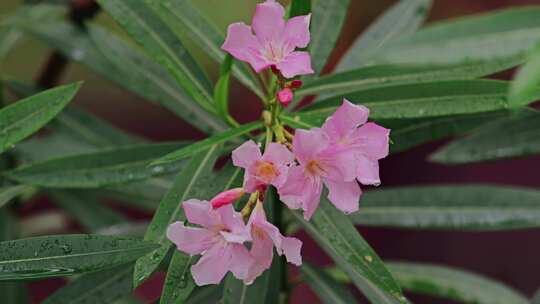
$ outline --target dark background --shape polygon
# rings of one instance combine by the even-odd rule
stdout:
[[[444,231],[421,231],[359,227],[360,231],[381,257],[386,260],[401,260],[436,263],[463,268],[485,275],[510,285],[530,297],[540,285],[540,230],[530,230],[472,233]],[[85,84],[75,103],[106,119],[117,126],[156,141],[197,138],[204,136],[162,108],[152,105],[100,78],[83,67],[76,65],[69,65],[61,82],[84,79]],[[402,185],[443,183],[470,183],[475,182],[527,186],[540,188],[540,157],[500,161],[476,165],[450,167],[431,164],[425,161],[426,156],[445,141],[422,146],[410,151],[391,156],[381,162],[382,187]],[[382,12],[396,1],[388,0],[373,1],[361,0],[350,0],[351,4],[345,26],[329,64],[328,70],[361,32]],[[428,22],[511,7],[535,4],[540,5],[540,0],[435,0]],[[31,81],[35,80],[46,64],[50,53],[46,47],[34,41],[24,41],[0,68],[2,73]],[[242,20],[249,22],[256,0],[197,0],[197,4],[224,30],[228,23]],[[242,122],[256,119],[260,113],[260,107],[255,96],[235,82],[231,94],[231,112]],[[39,197],[23,207],[19,215],[28,222],[38,214],[56,212],[45,197]],[[65,283],[62,278],[31,283],[31,296],[34,303],[38,303],[53,291]],[[321,265],[327,265],[332,263],[304,233],[298,235],[304,242],[303,254],[305,260]],[[137,291],[138,296],[148,302],[159,295],[162,275],[158,275]],[[301,285],[293,292],[292,303],[319,303],[307,286]],[[193,47],[194,55],[206,65],[214,77],[218,67]],[[0,0],[0,15],[12,11],[20,1]],[[432,298],[412,296],[414,303],[453,303]],[[128,210],[128,215],[135,219],[150,219],[152,215]],[[104,13],[97,16],[100,23],[116,26]],[[76,224],[69,222],[69,232],[77,232]],[[496,76],[500,78],[511,77],[512,71]]]

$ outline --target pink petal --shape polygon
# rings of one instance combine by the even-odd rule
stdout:
[[[226,51],[236,58],[236,59],[250,63],[254,70],[258,72],[268,67],[271,63],[264,60],[261,54],[262,47],[252,32],[251,28],[244,23],[240,22],[241,23],[234,23],[229,25],[226,39],[221,48]]]
[[[291,164],[294,160],[294,154],[287,148],[283,145],[278,143],[270,143],[261,159],[269,161],[275,164]]]
[[[362,144],[362,149],[365,154],[369,157],[373,159],[381,159],[387,156],[389,152],[389,138],[390,130],[380,126],[371,122],[367,123],[358,129],[358,136]]]
[[[294,264],[298,266],[300,266],[302,263],[301,251],[302,243],[299,239],[291,237],[284,237],[282,240],[281,244],[281,248],[288,262]]]
[[[300,51],[295,51],[286,56],[283,61],[279,62],[277,66],[280,71],[285,78],[292,78],[298,75],[304,75],[313,74],[314,72],[311,65],[311,60],[310,56],[308,52]]]
[[[361,190],[356,181],[352,182],[337,182],[329,180],[325,180],[325,183],[329,191],[328,199],[340,210],[348,214],[357,211],[359,208],[359,199],[361,194]]]
[[[296,157],[301,164],[305,165],[311,160],[316,159],[317,155],[325,149],[326,149],[329,143],[329,140],[327,136],[321,129],[317,128],[313,128],[309,130],[304,130],[300,129],[296,130],[295,135],[293,139],[293,152]]]
[[[360,155],[356,160],[357,172],[357,178],[361,184],[368,185],[380,185],[379,168],[377,160],[372,160]]]
[[[319,205],[322,191],[322,182],[319,180],[315,181],[311,181],[313,182],[309,184],[308,188],[305,190],[308,194],[306,198],[303,203],[304,216],[305,220],[309,220],[312,217]]]
[[[321,153],[319,157],[322,160],[325,172],[325,177],[337,181],[354,181],[357,175],[357,170],[355,165],[354,165],[357,158],[355,154],[353,149],[344,149],[340,147],[332,146]]]
[[[211,247],[213,243],[213,234],[209,231],[205,229],[192,227],[186,227],[180,222],[175,222],[168,227],[167,232],[167,238],[176,245],[179,250],[191,255],[196,255],[201,253]]]
[[[352,104],[348,100],[344,99],[342,104],[327,120],[323,125],[322,128],[334,142],[346,141],[348,140],[347,136],[353,132],[359,126],[366,123],[369,115],[369,109],[364,106]]]
[[[252,266],[254,262],[254,259],[243,245],[235,244],[236,245],[231,245],[232,249],[231,250],[232,254],[229,268],[236,278],[240,280],[244,280],[248,278],[249,271]]]
[[[219,214],[221,218],[221,222],[230,232],[230,233],[238,235],[238,237],[247,235],[246,227],[241,214],[235,211],[232,205],[226,205],[216,210]]]
[[[249,171],[246,171],[245,173],[243,187],[248,193],[252,193],[256,191],[257,191],[258,187],[260,184],[257,180]]]
[[[286,42],[299,48],[306,48],[310,41],[310,33],[309,28],[310,24],[311,14],[303,16],[298,16],[291,18],[287,21],[286,27],[284,33],[284,38]]]
[[[211,227],[217,225],[221,223],[221,221],[218,214],[212,209],[211,204],[207,201],[202,201],[195,199],[191,199],[186,201],[182,204],[186,217],[190,223],[200,225],[204,227]]]
[[[231,258],[231,251],[230,246],[223,246],[219,244],[216,244],[205,253],[198,262],[198,263],[192,266],[191,271],[193,277],[196,285],[201,286],[211,284],[219,284],[222,280],[229,269]]]
[[[252,22],[253,29],[260,43],[270,42],[277,40],[282,33],[285,27],[284,14],[285,14],[284,9],[280,4],[273,0],[269,0],[256,6],[256,10]]]
[[[286,182],[288,175],[289,167],[286,165],[279,165],[277,166],[276,166],[279,173],[280,174],[276,177],[274,179],[271,183],[274,187],[279,188]]]
[[[281,200],[291,209],[297,209],[301,208],[305,199],[306,192],[304,191],[306,188],[309,181],[308,177],[304,173],[304,169],[299,166],[294,166],[289,169],[288,176],[286,182],[282,186],[278,188],[278,192]]]
[[[234,165],[238,167],[244,168],[248,168],[251,164],[258,160],[262,157],[259,146],[251,140],[249,140],[234,150],[232,152],[232,160]]]
[[[272,262],[273,254],[273,244],[271,239],[264,233],[253,233],[253,240],[251,249],[250,253],[254,260],[250,268],[248,276],[245,280],[249,283],[252,282],[266,270],[270,268]]]

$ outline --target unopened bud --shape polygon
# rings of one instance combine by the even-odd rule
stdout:
[[[300,80],[292,80],[290,84],[290,86],[292,89],[296,89],[300,88],[303,84],[304,83]]]
[[[285,107],[286,107],[290,104],[293,99],[293,93],[291,89],[289,88],[285,88],[278,92],[277,97],[278,101]]]
[[[234,188],[220,193],[210,200],[210,202],[213,208],[216,209],[229,204],[233,203],[242,197],[245,193],[243,188]]]
[[[279,75],[280,73],[280,72],[276,65],[274,65],[274,64],[270,66],[271,70],[274,74]]]

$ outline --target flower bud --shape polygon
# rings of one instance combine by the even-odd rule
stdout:
[[[210,200],[211,205],[215,209],[222,207],[222,206],[230,204],[236,201],[241,198],[244,194],[245,193],[243,188],[234,188],[220,193]]]
[[[275,64],[274,64],[270,66],[271,70],[274,74],[279,75],[280,73],[280,71]]]
[[[290,86],[292,89],[296,89],[300,88],[303,84],[304,83],[300,80],[292,80],[290,84]]]
[[[289,105],[293,98],[293,93],[291,89],[289,88],[285,88],[278,92],[277,97],[278,101],[285,107],[286,107]]]

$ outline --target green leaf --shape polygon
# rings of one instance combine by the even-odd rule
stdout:
[[[212,285],[196,288],[192,295],[186,303],[187,304],[215,303],[219,303],[222,295],[223,283],[219,285]]]
[[[349,5],[349,0],[312,0],[312,10],[311,41],[309,46],[313,67],[313,68],[317,74],[321,73],[338,39],[347,14],[347,9]]]
[[[195,258],[175,250],[173,257],[169,265],[166,279],[160,302],[162,304],[185,303],[195,288],[195,283],[189,271],[192,264]]]
[[[400,85],[425,83],[441,81],[467,79],[471,79],[493,74],[515,66],[524,61],[522,57],[514,57],[504,60],[481,63],[472,63],[430,67],[422,66],[412,66],[384,65],[365,67],[349,71],[333,74],[316,79],[312,81],[306,81],[302,88],[295,91],[295,96],[300,97],[325,94],[322,99],[330,97],[340,96],[346,93],[352,93],[377,88],[389,87]]]
[[[393,142],[390,146],[390,154],[398,153],[428,142],[466,133],[476,128],[500,118],[508,116],[508,111],[497,111],[495,112],[490,112],[466,115],[448,116],[436,118],[387,121],[380,121],[379,123],[384,126],[391,129],[391,137]],[[398,123],[402,125],[395,126]]]
[[[121,266],[112,269],[83,275],[67,285],[59,289],[46,299],[42,304],[84,304],[107,303],[112,303],[124,297],[132,292],[132,282],[131,278],[133,267]]]
[[[211,21],[207,20],[205,16],[193,5],[193,0],[188,1],[184,0],[146,0],[153,3],[151,4],[177,34],[179,38],[187,36],[212,58],[216,62],[220,63],[224,61],[226,57],[226,53],[221,49],[225,36]],[[232,69],[233,75],[262,99],[266,98],[261,90],[259,83],[255,75],[247,63],[238,62]]]
[[[198,198],[202,199],[209,198],[216,193],[212,174],[212,170],[219,153],[220,148],[217,144],[209,147],[207,151],[199,153],[192,158],[185,169],[177,175],[172,186],[162,199],[145,235],[145,240],[154,242],[160,244],[161,247],[149,254],[143,257],[136,262],[134,273],[134,285],[137,286],[149,277],[157,268],[165,256],[170,247],[171,243],[166,237],[166,230],[171,223],[184,220],[184,216],[182,204],[185,200],[192,198]]]
[[[18,142],[29,136],[41,128],[57,115],[71,100],[79,89],[82,83],[73,83],[73,84],[57,87],[32,96],[19,101],[0,110],[0,153],[12,147]]]
[[[113,267],[130,262],[156,248],[155,244],[141,240],[119,237],[91,235],[59,235],[55,236],[47,236],[0,242],[0,281],[11,280],[25,280],[64,276],[85,272],[90,272]]]
[[[82,191],[54,191],[50,193],[53,199],[55,204],[64,210],[74,218],[88,232],[95,232],[100,229],[122,223],[126,223],[126,219],[118,213],[100,203],[95,195]]]
[[[312,12],[311,11],[311,0],[292,0],[290,5],[289,12],[289,16],[290,18],[298,16],[307,15]]]
[[[531,304],[540,304],[540,290],[537,290],[534,295],[530,303]]]
[[[2,295],[2,303],[9,304],[19,304],[28,303],[28,292],[26,284],[23,282],[0,282],[0,295]],[[5,241],[13,239],[17,237],[18,231],[18,226],[15,218],[7,210],[3,209],[4,210],[0,210],[0,241]]]
[[[384,264],[365,240],[361,236],[347,217],[330,205],[327,199],[322,199],[321,203],[310,222],[305,221],[301,215],[297,212],[293,212],[294,216],[303,226],[308,233],[335,262],[341,268],[346,271],[354,283],[366,296],[373,303],[409,303],[403,296],[400,287],[386,268]]]
[[[535,48],[531,52],[528,57],[528,61],[519,69],[512,84],[511,83],[509,94],[510,106],[516,105],[517,106],[524,104],[524,102],[532,97],[534,98],[534,95],[540,85],[540,44],[537,44]]]
[[[354,93],[346,94],[342,97],[330,98],[310,106],[301,114],[304,119],[322,121],[334,112],[341,103],[344,97],[354,103],[364,105],[370,109],[370,119],[416,118],[479,113],[500,110],[508,108],[507,91],[509,82],[489,80],[460,80],[458,81],[448,81],[403,85],[372,89]]]
[[[139,45],[145,49],[147,53],[164,67],[168,69],[182,88],[196,101],[204,108],[208,111],[213,112],[211,90],[211,85],[207,77],[204,72],[198,65],[185,48],[181,41],[178,40],[174,33],[156,14],[144,1],[135,2],[127,0],[110,1],[102,0],[97,0],[102,8],[110,14]]]
[[[27,165],[4,173],[4,175],[13,180],[28,184],[53,188],[96,188],[110,185],[143,180],[153,176],[157,176],[175,172],[185,167],[186,161],[172,162],[162,165],[149,165],[155,158],[186,145],[182,143],[165,143],[163,144],[147,144],[108,149],[102,151],[62,157]]]
[[[231,129],[216,135],[210,137],[168,154],[158,159],[151,164],[156,165],[166,163],[173,162],[189,156],[193,155],[206,149],[213,145],[220,144],[231,140],[258,129],[262,127],[262,122],[252,122],[233,129]]]
[[[520,157],[528,155],[540,153],[540,112],[532,110],[528,110],[493,122],[483,126],[470,136],[454,141],[438,150],[430,156],[430,160],[440,163],[451,164],[458,164],[469,163],[515,157]]]
[[[379,62],[386,62],[416,64],[441,64],[500,60],[509,57],[525,54],[540,38],[540,7],[523,7],[509,9],[434,23],[411,35],[404,36],[386,45],[383,50],[380,50],[375,58]]]
[[[509,287],[486,277],[463,270],[428,264],[416,263],[394,263],[387,263],[393,274],[404,289],[412,292],[450,299],[460,302],[466,303],[487,304],[525,304],[529,303],[527,299],[512,288]]]
[[[22,194],[32,189],[32,188],[26,185],[18,185],[16,186],[10,186],[0,187],[0,208],[1,208],[6,205],[9,201]]]
[[[116,35],[95,24],[89,24],[90,32],[81,30],[75,26],[65,22],[56,22],[37,25],[22,25],[22,29],[49,46],[57,50],[72,61],[82,64],[103,77],[144,98],[149,101],[157,102],[202,131],[211,132],[224,128],[215,117],[202,109],[176,85],[174,78],[168,73],[166,69],[151,60],[136,47],[125,42]]]
[[[345,304],[356,303],[357,301],[347,288],[336,281],[330,276],[318,268],[304,262],[301,268],[305,281],[309,284],[311,288],[325,304]]]
[[[349,219],[355,224],[360,225],[423,229],[445,229],[475,231],[520,229],[540,227],[540,192],[533,189],[514,187],[479,185],[446,185],[401,187],[367,192],[362,195],[360,212],[349,215]]]
[[[336,68],[336,71],[348,70],[368,64],[370,59],[382,48],[390,42],[404,35],[411,34],[415,32],[425,20],[430,10],[432,4],[432,0],[401,0],[388,9],[385,13],[375,20],[363,34],[354,41],[352,45],[340,61]]]
[[[231,55],[227,55],[221,65],[220,72],[220,76],[218,80],[214,89],[214,99],[216,110],[221,116],[225,118],[229,117],[229,111],[228,107],[229,101],[229,93],[230,77],[231,69],[233,65],[234,61],[233,57]]]

